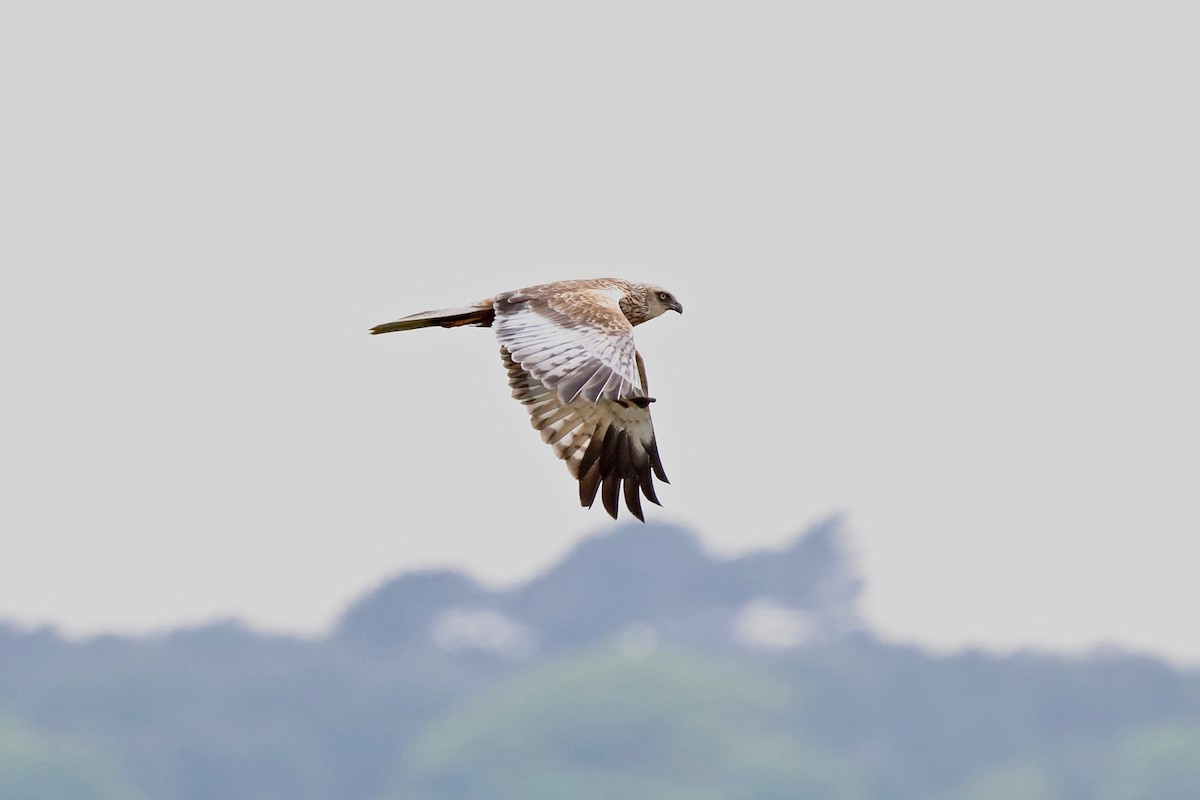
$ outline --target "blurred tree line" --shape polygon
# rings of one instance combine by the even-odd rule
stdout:
[[[539,800],[543,798],[658,800],[853,800],[1195,800],[1200,797],[1200,675],[1145,657],[1112,652],[1083,657],[973,652],[944,657],[879,641],[857,618],[858,582],[846,557],[838,520],[829,520],[782,550],[722,561],[709,558],[689,532],[649,525],[587,540],[556,568],[521,587],[494,593],[453,572],[404,575],[361,598],[327,637],[311,640],[260,634],[232,622],[137,639],[107,636],[72,643],[51,632],[0,626],[0,800],[273,800]]]

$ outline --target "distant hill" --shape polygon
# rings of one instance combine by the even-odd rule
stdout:
[[[815,526],[786,548],[723,561],[705,553],[694,533],[672,526],[629,526],[586,540],[551,570],[510,591],[487,591],[460,574],[438,571],[404,574],[364,597],[346,612],[333,633],[336,640],[378,651],[430,645],[457,622],[463,633],[456,641],[463,649],[471,646],[467,629],[472,618],[478,621],[478,648],[487,649],[489,642],[504,651],[504,630],[543,652],[603,642],[635,626],[671,643],[716,646],[746,645],[755,612],[761,617],[760,628],[770,624],[770,612],[786,627],[789,612],[805,631],[795,639],[834,638],[858,627],[857,601],[861,586],[845,553],[840,519],[834,518]],[[488,621],[492,621],[496,635],[489,635]]]
[[[359,599],[323,639],[265,635],[231,621],[149,637],[99,637],[83,642],[0,624],[0,800],[517,800],[675,800],[1196,800],[1200,795],[1200,674],[1144,657],[1112,652],[1087,658],[1031,653],[1003,656],[974,651],[943,658],[878,640],[857,615],[860,588],[838,519],[819,524],[784,548],[725,560],[708,555],[690,531],[660,526],[620,528],[584,541],[559,564],[522,586],[495,592],[454,571],[402,574]]]

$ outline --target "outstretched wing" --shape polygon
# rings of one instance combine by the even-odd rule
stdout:
[[[645,396],[644,387],[639,381],[639,396],[628,399],[600,398],[594,402],[578,396],[565,403],[558,392],[515,360],[507,347],[501,347],[501,355],[508,373],[513,396],[526,406],[533,426],[566,464],[573,477],[579,480],[581,505],[592,507],[598,492],[606,510],[615,520],[619,509],[619,495],[623,492],[626,506],[639,520],[644,519],[641,506],[641,495],[658,504],[652,477],[668,482],[660,460],[649,409],[650,399]]]
[[[556,391],[560,402],[567,405],[581,398],[594,405],[600,398],[617,401],[646,397],[640,378],[632,327],[619,305],[622,288],[605,281],[572,281],[533,287],[497,296],[494,301],[496,336],[513,361],[539,381]]]

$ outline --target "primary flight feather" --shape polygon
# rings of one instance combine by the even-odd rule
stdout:
[[[375,334],[429,327],[493,326],[514,398],[525,404],[534,426],[579,482],[581,505],[591,508],[598,494],[608,514],[617,519],[621,494],[629,511],[642,520],[641,495],[658,504],[653,478],[668,482],[658,452],[649,406],[655,399],[649,396],[644,365],[633,341],[633,327],[671,310],[682,314],[682,305],[670,292],[658,286],[612,278],[558,281],[506,292],[466,306],[418,313],[370,329]]]

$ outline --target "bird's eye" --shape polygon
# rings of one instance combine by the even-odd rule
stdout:
[[[669,301],[670,297],[669,293],[661,291],[657,293],[658,301],[665,302]]]

